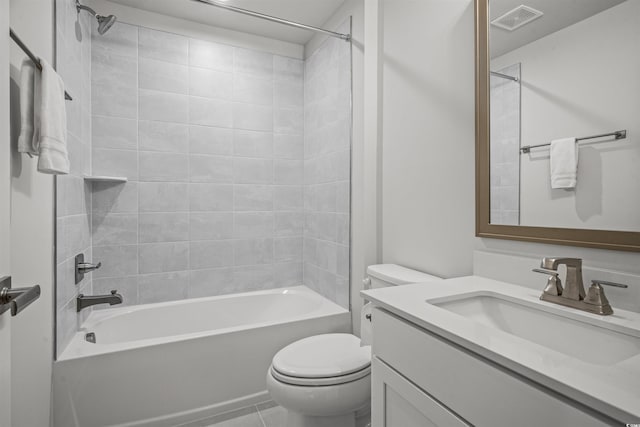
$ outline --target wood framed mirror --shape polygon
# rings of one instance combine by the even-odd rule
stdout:
[[[509,33],[509,37],[522,39],[515,46],[503,43],[508,31],[494,23],[501,17],[507,15],[512,4],[517,8],[522,1],[496,0],[475,0],[476,46],[476,236],[482,237],[627,251],[640,251],[640,118],[640,97],[635,89],[640,85],[640,0],[612,0],[605,6],[593,1],[593,10],[555,27],[549,23],[564,14],[557,11],[548,11],[548,18],[532,19],[532,25]],[[507,96],[513,101],[516,91],[518,112],[509,116],[517,116],[517,129],[510,155],[517,164],[516,183],[511,186],[517,188],[517,210],[503,215],[496,208],[498,191],[492,184],[510,179],[494,175],[499,162],[492,148],[492,114],[495,126],[499,121],[491,109],[492,100],[504,110],[493,89],[502,83],[494,84],[492,74],[510,83],[519,81],[519,87]],[[556,138],[572,136],[578,138],[614,132],[625,129],[625,137],[606,136],[578,145],[579,158],[578,162],[577,185],[571,190],[551,188],[549,174],[549,142]],[[607,95],[616,101],[603,112],[590,109],[581,99],[569,99],[562,91],[565,86],[577,94],[592,96],[596,105],[605,103],[598,96]],[[587,89],[578,85],[584,74],[603,75],[596,65],[602,63],[606,70],[614,69],[616,73],[607,74],[606,91],[601,89],[603,83],[585,82]],[[536,60],[548,53],[555,53],[554,59],[541,66],[525,56],[524,50],[536,52]],[[597,46],[590,38],[596,28],[609,28],[602,23],[612,21],[610,33],[593,35],[593,40],[609,40],[610,45]],[[530,0],[533,11],[536,5],[562,4],[563,0],[554,1]],[[625,36],[632,50],[627,52],[615,37],[618,33]],[[558,55],[558,50],[568,40],[573,43],[571,53]],[[609,60],[613,58],[631,57],[632,63],[623,65]],[[547,28],[545,34],[531,35],[536,24]],[[601,57],[575,58],[581,50]],[[616,81],[622,81],[619,96],[612,92]],[[553,76],[542,76],[538,70],[548,68]],[[490,41],[495,39],[499,52],[491,51]],[[541,108],[534,106],[544,97],[548,103]],[[573,79],[569,82],[561,80],[564,72]],[[581,67],[578,74],[569,67]],[[572,1],[566,1],[566,8],[571,8]],[[563,63],[565,56],[570,59],[570,64]],[[626,75],[635,80],[621,80]],[[512,35],[521,30],[517,38]],[[494,129],[494,135],[502,133]]]

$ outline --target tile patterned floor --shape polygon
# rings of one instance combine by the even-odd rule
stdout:
[[[286,413],[284,409],[271,401],[260,404],[218,415],[205,419],[185,424],[179,427],[284,427]]]

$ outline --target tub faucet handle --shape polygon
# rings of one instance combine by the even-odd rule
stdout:
[[[100,268],[102,264],[99,262],[95,264],[85,262],[84,254],[82,253],[75,256],[75,283],[78,284],[84,277],[84,275]]]

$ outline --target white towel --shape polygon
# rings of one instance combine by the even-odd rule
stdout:
[[[550,171],[551,185],[552,189],[574,189],[577,183],[578,151],[575,137],[555,140],[551,142],[550,153]]]
[[[65,92],[63,80],[45,60],[39,59],[42,66],[41,87],[40,122],[40,132],[39,151],[38,170],[43,173],[52,174],[68,174],[70,169],[66,139],[66,125]]]
[[[39,123],[34,123],[34,105],[39,105],[40,98],[36,101],[36,94],[35,90],[37,77],[37,86],[40,86],[39,72],[36,68],[35,64],[29,59],[25,59],[22,64],[21,69],[20,92],[20,100],[21,128],[18,143],[18,151],[22,153],[27,153],[30,155],[38,155]],[[38,110],[38,119],[39,117],[39,108]]]

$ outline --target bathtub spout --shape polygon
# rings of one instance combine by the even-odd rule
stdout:
[[[107,303],[110,305],[120,304],[124,301],[122,295],[118,294],[116,290],[112,290],[110,295],[104,295],[86,296],[82,294],[78,295],[77,300],[77,312],[79,312],[83,309],[93,305]]]

